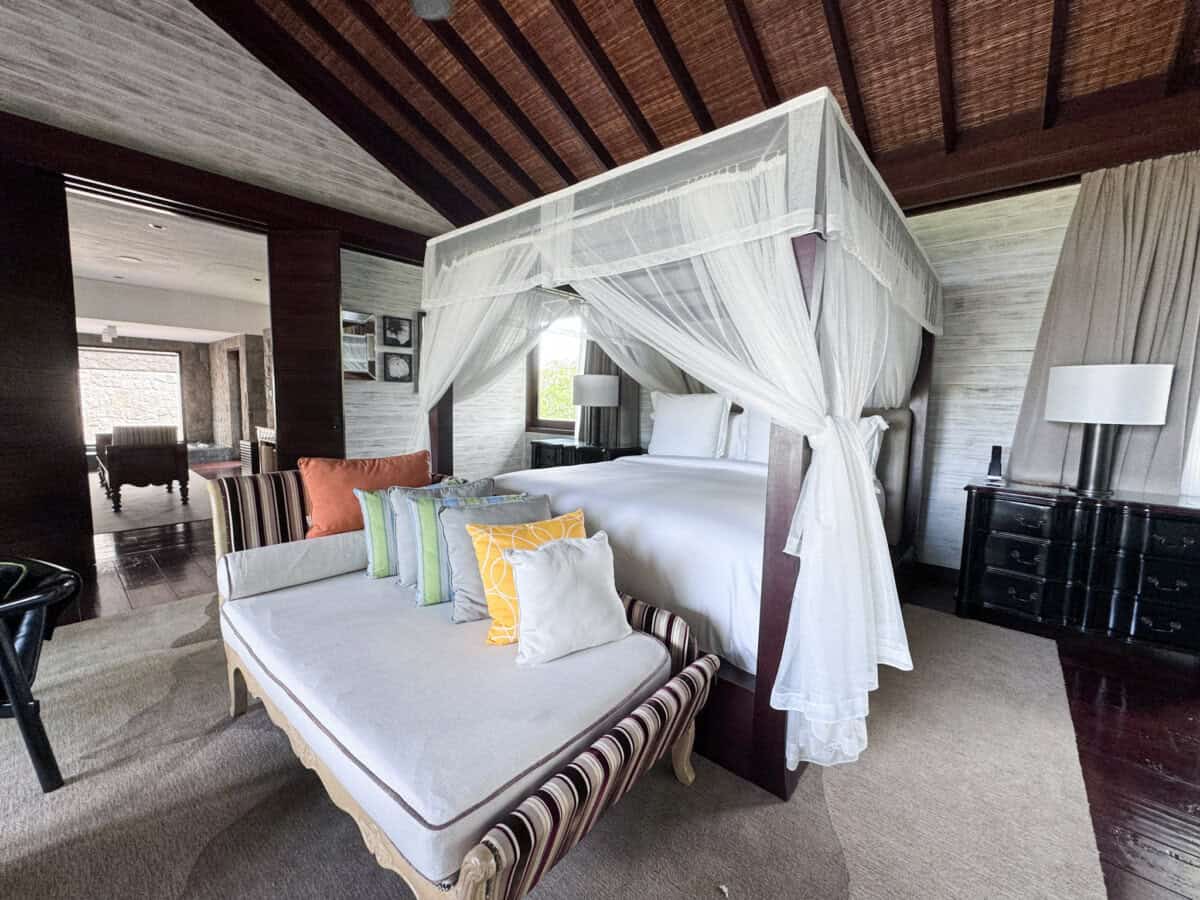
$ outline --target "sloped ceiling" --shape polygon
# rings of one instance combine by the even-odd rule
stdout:
[[[430,235],[450,228],[443,216],[186,0],[6,0],[0,6],[0,110]]]

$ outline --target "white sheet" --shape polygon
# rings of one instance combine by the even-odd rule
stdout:
[[[353,573],[225,603],[221,612],[221,632],[280,711],[411,864],[434,882],[453,876],[466,853],[496,821],[670,678],[669,657],[661,641],[640,633],[531,668],[515,665],[517,646],[486,645],[487,620],[458,625],[449,623],[450,604],[414,607],[412,589]]]
[[[639,456],[581,466],[529,470],[496,477],[498,488],[548,494],[555,515],[583,507],[589,536],[599,530],[607,531],[614,555],[618,588],[646,602],[682,614],[704,650],[714,652],[750,673],[756,672],[767,466],[739,461]]]

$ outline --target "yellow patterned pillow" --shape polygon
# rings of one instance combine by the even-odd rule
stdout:
[[[513,570],[503,557],[503,551],[507,549],[531,550],[554,540],[565,538],[587,538],[582,509],[549,520],[524,524],[491,526],[467,524],[466,529],[472,540],[479,566],[487,604],[492,623],[487,636],[487,643],[499,645],[515,643],[518,637],[517,624],[519,617],[519,608]]]

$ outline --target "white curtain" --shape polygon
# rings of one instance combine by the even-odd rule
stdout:
[[[911,668],[889,553],[858,417],[904,340],[941,325],[940,288],[934,273],[828,91],[821,91],[513,211],[429,242],[424,304],[445,334],[422,358],[448,353],[434,382],[421,385],[426,409],[449,383],[477,384],[502,355],[477,334],[514,313],[530,335],[550,313],[535,288],[569,283],[584,297],[589,334],[625,369],[648,385],[658,378],[651,355],[631,349],[643,345],[743,406],[767,414],[777,424],[808,436],[814,453],[784,550],[801,558],[781,667],[772,694],[772,705],[789,711],[789,766],[804,760],[825,764],[853,761],[866,746],[867,693],[876,686],[878,664]],[[805,297],[792,247],[792,237],[814,232],[825,238],[811,292]],[[482,350],[485,364],[468,363],[461,357]],[[449,316],[462,307],[457,325]]]

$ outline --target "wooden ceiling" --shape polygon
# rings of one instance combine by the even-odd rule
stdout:
[[[456,225],[465,224],[711,130],[820,86],[829,86],[902,205],[909,209],[1023,186],[1146,157],[1200,147],[1200,0],[605,0],[458,0],[450,20],[427,23],[413,15],[406,0],[192,0],[203,11]]]

